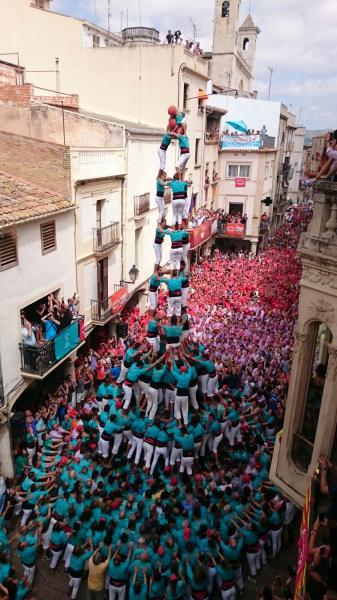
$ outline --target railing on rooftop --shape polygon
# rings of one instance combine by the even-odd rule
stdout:
[[[40,378],[44,377],[51,368],[67,356],[80,345],[85,338],[84,329],[84,317],[80,316],[68,326],[60,331],[52,340],[46,341],[41,345],[31,346],[20,343],[19,346],[21,357],[21,371],[28,374]]]
[[[93,228],[93,248],[95,253],[102,253],[110,249],[119,244],[120,240],[119,223],[114,222],[107,226],[100,228]]]
[[[122,38],[124,43],[129,42],[144,41],[150,43],[160,43],[159,31],[153,28],[145,27],[137,26],[139,27],[128,27],[122,30]]]

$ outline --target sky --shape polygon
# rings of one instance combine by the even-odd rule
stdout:
[[[284,102],[308,129],[317,129],[336,128],[337,86],[337,46],[334,36],[337,29],[337,0],[242,0],[240,21],[243,21],[251,6],[251,15],[261,31],[258,41],[255,80],[252,87],[258,90],[260,99],[267,99],[270,72],[268,66],[274,68],[271,92],[271,99]],[[196,27],[198,40],[204,50],[211,50],[214,9],[213,0],[129,0],[110,0],[111,8],[111,31],[120,31],[123,11],[123,28],[128,14],[128,26],[141,25],[155,27],[160,31],[162,40],[168,29],[181,29],[184,38],[193,38],[192,20]],[[54,0],[52,4],[54,10],[85,19],[107,27],[108,17],[108,0]]]

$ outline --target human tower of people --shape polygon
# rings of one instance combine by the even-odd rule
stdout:
[[[155,267],[149,290],[150,307],[144,319],[146,332],[129,340],[121,365],[109,345],[104,345],[77,360],[76,380],[66,379],[54,394],[48,394],[36,413],[26,412],[27,433],[24,441],[15,445],[17,483],[8,489],[0,522],[0,597],[12,599],[31,598],[37,563],[48,559],[53,574],[63,562],[69,578],[69,595],[75,600],[88,570],[87,599],[132,600],[207,600],[217,594],[230,600],[244,594],[245,573],[254,580],[270,558],[276,558],[293,516],[293,508],[267,480],[275,435],[282,425],[300,273],[294,250],[300,226],[290,224],[278,231],[273,244],[258,258],[235,257],[218,253],[193,270],[192,287],[189,297],[188,234],[184,224],[188,202],[184,171],[189,154],[184,116],[170,107],[170,123],[159,150],[160,166],[157,182],[158,223],[155,242]],[[165,153],[173,138],[179,141],[181,155],[172,181],[165,174]],[[172,238],[170,276],[161,269],[161,247],[165,234]],[[167,227],[164,215],[163,193],[165,184],[172,188],[173,227]],[[19,514],[20,526],[9,541],[8,527]],[[13,557],[13,544],[22,564],[24,577],[17,576],[21,568]],[[163,283],[167,292],[158,291]]]

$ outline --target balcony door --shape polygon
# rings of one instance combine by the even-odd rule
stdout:
[[[97,262],[97,278],[98,306],[100,311],[103,312],[107,311],[109,307],[108,296],[108,257],[107,257]]]
[[[96,218],[97,242],[97,246],[100,248],[102,245],[102,231],[101,233],[102,227],[102,213],[104,200],[98,200],[96,203]]]

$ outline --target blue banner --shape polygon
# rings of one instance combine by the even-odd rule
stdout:
[[[79,344],[79,323],[80,322],[76,321],[58,334],[54,339],[54,344],[56,361],[62,358],[72,350]]]
[[[221,150],[230,149],[250,150],[259,149],[261,146],[261,136],[256,134],[252,134],[250,135],[246,134],[242,134],[230,135],[223,134],[221,137],[220,146]]]

